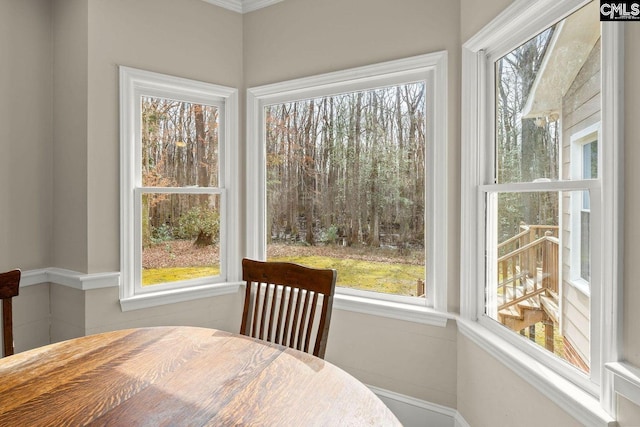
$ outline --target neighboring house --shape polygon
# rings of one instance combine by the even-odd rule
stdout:
[[[559,120],[560,139],[562,148],[560,156],[562,179],[582,179],[595,178],[597,173],[599,131],[601,118],[600,109],[600,28],[590,15],[595,12],[592,6],[570,16],[556,27],[523,112],[523,117],[536,119],[540,124]],[[562,277],[559,293],[558,318],[553,321],[559,325],[564,344],[564,357],[571,363],[585,371],[589,371],[589,340],[591,291],[590,286],[590,250],[589,227],[590,207],[588,191],[563,192],[560,209],[562,213],[560,224],[561,229],[560,242],[562,249],[559,277]]]

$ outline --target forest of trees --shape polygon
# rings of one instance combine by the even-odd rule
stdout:
[[[218,175],[219,111],[218,107],[154,97],[142,97],[141,104],[142,118],[142,151],[141,155],[142,167],[142,186],[147,187],[216,187],[218,183]],[[195,238],[195,244],[206,246],[213,243],[218,236],[219,228],[219,196],[204,192],[191,194],[151,192],[143,195],[143,247],[162,240]]]
[[[265,126],[267,177],[267,240],[279,243],[329,244],[423,250],[425,238],[425,206],[427,135],[426,86],[424,81],[265,106]],[[530,182],[539,179],[559,179],[559,131],[557,122],[543,118],[523,118],[522,112],[543,60],[554,29],[549,29],[496,61],[496,183]],[[154,97],[142,97],[142,187],[207,189],[218,185],[219,108]],[[179,191],[151,192],[143,195],[143,246],[170,239],[192,239],[205,246],[216,241],[219,231],[220,196],[206,191],[184,194]],[[513,235],[521,222],[532,224],[556,224],[558,216],[558,201],[556,192],[504,193],[499,195],[499,241]]]
[[[408,247],[422,247],[424,243],[426,122],[424,82],[277,104],[266,107],[267,180],[267,236],[271,242],[338,243],[349,245]],[[496,61],[496,183],[530,182],[541,179],[557,180],[559,176],[559,123],[546,117],[523,117],[522,112],[541,65],[553,31],[552,27]],[[558,194],[553,192],[534,193],[503,193],[499,195],[499,241],[516,234],[520,223],[558,225]]]
[[[332,243],[377,247],[424,248],[426,110],[424,81],[397,86],[277,104],[266,107],[267,181],[267,237],[273,242],[317,244]]]
[[[495,65],[496,79],[496,179],[498,184],[523,182],[532,182],[536,180],[559,180],[559,157],[560,131],[557,117],[523,117],[522,113],[541,66],[548,46],[553,34],[552,27],[502,57]],[[498,241],[502,241],[519,232],[519,223],[546,225],[558,225],[558,193],[550,192],[533,192],[531,193],[500,193],[498,199]]]

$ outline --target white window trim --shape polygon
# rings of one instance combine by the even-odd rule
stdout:
[[[120,303],[123,311],[131,310],[237,292],[240,284],[240,268],[238,204],[239,177],[238,172],[238,96],[237,89],[126,67],[120,66],[120,99],[121,201],[121,264]],[[136,169],[140,156],[136,148],[139,137],[136,133],[140,126],[137,103],[141,95],[157,96],[224,107],[224,120],[221,124],[223,135],[220,153],[223,158],[220,173],[220,189],[210,190],[224,198],[225,211],[221,217],[221,275],[216,278],[205,278],[169,285],[162,285],[142,291],[136,287],[136,265],[141,256],[140,234],[136,219],[139,215],[133,195],[145,190],[141,185],[141,179]],[[158,192],[163,192],[163,188],[153,189]],[[197,192],[208,191],[199,188]]]
[[[247,256],[262,260],[266,255],[265,175],[265,149],[263,123],[264,106],[275,103],[384,86],[409,81],[427,80],[427,90],[433,93],[427,97],[429,143],[427,148],[428,170],[427,206],[426,210],[427,234],[432,237],[427,243],[427,297],[422,307],[400,302],[392,298],[386,299],[383,295],[374,298],[371,292],[357,293],[337,291],[335,308],[362,312],[430,324],[445,325],[447,317],[442,315],[447,309],[447,237],[447,181],[446,177],[447,151],[447,53],[443,51],[414,57],[252,88],[247,90]]]
[[[554,401],[561,402],[568,412],[586,425],[607,425],[615,412],[615,394],[613,390],[613,375],[601,368],[605,363],[617,361],[620,356],[619,344],[621,340],[622,236],[621,231],[623,215],[622,171],[623,101],[622,93],[623,71],[623,25],[602,22],[602,139],[611,142],[602,146],[602,206],[606,207],[602,213],[601,281],[607,288],[600,299],[600,360],[596,369],[600,373],[599,390],[594,390],[575,377],[561,375],[543,365],[546,369],[523,369],[523,364],[540,365],[539,359],[524,351],[530,344],[513,342],[479,322],[483,316],[483,293],[484,263],[485,240],[484,207],[480,186],[485,183],[487,172],[484,159],[491,155],[486,140],[491,133],[488,114],[493,111],[487,86],[485,57],[506,53],[532,36],[588,2],[581,0],[570,0],[559,2],[552,0],[517,0],[462,47],[462,101],[461,244],[461,309],[460,332],[497,357],[507,366]],[[522,188],[535,189],[535,184],[522,184]]]

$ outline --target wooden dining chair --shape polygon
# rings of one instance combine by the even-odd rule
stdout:
[[[292,263],[280,262],[262,262],[244,258],[242,262],[243,278],[246,283],[245,300],[240,333],[245,335],[294,348],[308,353],[311,347],[314,356],[324,358],[331,317],[337,271],[330,269],[315,269]],[[316,308],[320,307],[319,316]]]
[[[3,357],[14,355],[13,331],[12,308],[12,298],[19,295],[19,285],[21,276],[21,272],[18,268],[4,273],[0,273],[0,299],[2,299],[2,313],[3,349]]]

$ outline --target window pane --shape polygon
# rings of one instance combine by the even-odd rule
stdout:
[[[149,187],[184,187],[189,186],[212,187],[218,186],[219,109],[214,106],[203,105],[154,97],[141,97],[142,123],[141,135],[142,143],[142,185]]]
[[[597,141],[594,141],[583,145],[583,178],[586,179],[597,178],[598,149],[598,145]]]
[[[591,204],[589,191],[586,190],[582,192],[582,200],[580,216],[580,225],[579,229],[581,245],[579,254],[580,264],[580,278],[588,282],[590,281],[590,212]],[[588,179],[597,178],[597,140],[583,145],[583,157],[582,174],[584,179]],[[577,217],[577,211],[572,214]],[[576,233],[578,232],[577,227],[574,227]]]
[[[590,281],[590,211],[582,211],[580,219],[581,246],[580,249],[580,277],[584,280],[588,282]]]
[[[423,296],[425,273],[425,159],[426,129],[425,84],[421,82],[273,105],[265,107],[267,156],[267,257],[273,260],[287,260],[318,267],[330,267],[338,270],[338,286],[409,296]]]
[[[175,194],[147,193],[142,196],[142,286],[220,275],[219,255],[220,196],[205,194]]]
[[[599,120],[600,58],[600,29],[598,5],[592,2],[552,27],[544,31],[502,57],[495,62],[495,80],[496,118],[495,123],[496,183],[528,182],[577,178],[565,172],[571,161],[581,163],[581,159],[570,159],[565,138]],[[597,167],[597,147],[595,147],[595,164]],[[597,171],[593,171],[593,177],[597,177]]]
[[[560,192],[502,193],[489,197],[489,217],[497,220],[495,227],[488,223],[488,228],[496,230],[495,235],[487,235],[489,260],[485,311],[487,315],[510,329],[585,371],[589,370],[590,312],[590,297],[575,287],[572,277],[579,277],[588,262],[589,234],[572,227],[572,221],[582,222],[580,212],[572,212],[571,197],[581,197],[582,191]],[[587,251],[586,259],[578,257],[574,264],[572,256],[574,252]]]

